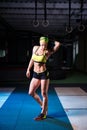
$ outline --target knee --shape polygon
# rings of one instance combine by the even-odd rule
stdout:
[[[42,97],[47,97],[47,93],[46,92],[42,92]]]
[[[34,96],[34,92],[29,91],[28,94],[33,97]]]

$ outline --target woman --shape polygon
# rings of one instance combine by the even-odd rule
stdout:
[[[49,39],[46,37],[40,37],[40,46],[34,46],[33,49],[33,53],[27,69],[26,75],[29,79],[30,75],[30,71],[33,66],[33,76],[30,84],[29,91],[29,95],[33,96],[34,99],[40,104],[41,110],[41,114],[34,119],[37,120],[41,120],[46,118],[48,106],[48,97],[47,92],[48,94],[49,80],[49,72],[47,70],[46,66],[46,62],[49,57],[52,54],[57,51],[60,45],[61,44],[57,41],[54,42],[54,45],[52,49],[51,50],[47,49],[48,45],[48,43]],[[36,90],[40,85],[41,87],[41,91],[42,99],[44,100],[41,100],[39,96],[36,92]]]

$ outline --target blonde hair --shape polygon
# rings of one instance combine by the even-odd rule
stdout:
[[[46,42],[47,44],[49,40],[48,37],[46,37],[42,36],[44,37],[40,37],[40,42],[42,40]]]

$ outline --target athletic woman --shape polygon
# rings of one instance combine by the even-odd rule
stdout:
[[[46,67],[46,63],[49,57],[50,56],[58,50],[60,45],[60,42],[56,41],[54,41],[54,45],[52,49],[50,49],[52,50],[48,49],[48,41],[49,41],[48,37],[40,37],[40,44],[39,46],[35,46],[33,47],[33,51],[32,56],[29,63],[26,74],[27,78],[30,78],[30,71],[33,66],[33,74],[32,79],[30,83],[29,90],[29,95],[31,95],[39,104],[41,108],[41,112],[40,115],[39,115],[34,119],[36,120],[40,120],[45,119],[47,115],[48,105],[48,95],[49,79],[49,73]],[[37,93],[36,94],[36,89],[41,86],[41,90],[42,100],[41,99]]]

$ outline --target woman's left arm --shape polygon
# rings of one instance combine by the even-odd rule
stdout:
[[[54,43],[52,44],[54,44],[52,48],[53,49],[49,49],[46,54],[47,54],[47,56],[48,58],[59,49],[60,45],[61,45],[60,42],[56,41],[54,41]]]
[[[60,42],[56,41],[54,41],[53,53],[54,53],[58,50],[60,46]]]

